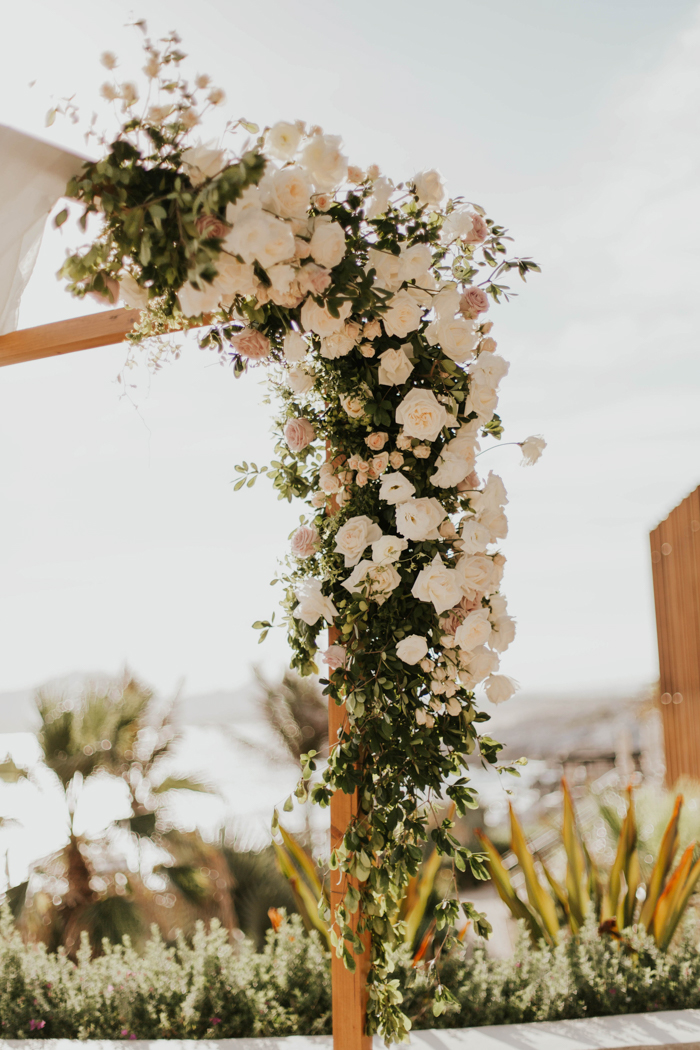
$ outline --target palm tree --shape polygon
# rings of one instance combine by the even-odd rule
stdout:
[[[99,950],[103,937],[118,942],[126,932],[137,940],[153,921],[168,938],[176,927],[188,932],[196,918],[218,918],[231,930],[235,924],[230,892],[232,879],[220,849],[204,841],[197,832],[181,833],[167,817],[167,803],[177,791],[210,791],[207,786],[191,778],[163,777],[159,769],[164,759],[170,756],[177,736],[171,717],[172,704],[159,704],[150,690],[126,672],[119,680],[87,686],[76,699],[42,690],[36,700],[41,722],[38,736],[44,760],[66,802],[66,845],[34,866],[29,883],[12,889],[9,894],[26,934],[44,940],[52,950],[63,944],[71,954],[77,949],[82,931],[87,931],[94,950]],[[98,775],[120,778],[127,788],[132,813],[124,821],[114,821],[96,838],[75,833],[76,807],[86,783]],[[129,872],[125,855],[136,847],[139,873]],[[153,885],[153,875],[162,879],[165,892],[159,892]]]
[[[256,680],[260,688],[260,698],[265,720],[275,734],[276,741],[282,755],[299,766],[302,755],[313,749],[322,757],[328,754],[328,707],[317,682],[311,678],[303,678],[290,669],[285,670],[281,679],[275,683],[270,683],[259,669],[255,669]]]

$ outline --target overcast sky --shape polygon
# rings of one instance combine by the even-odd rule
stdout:
[[[270,0],[263,4],[170,0],[137,7],[154,34],[177,27],[196,71],[209,71],[228,94],[228,113],[265,123],[300,117],[343,136],[353,163],[376,163],[397,182],[425,166],[440,167],[452,192],[476,201],[512,230],[519,252],[536,258],[543,269],[510,305],[492,311],[500,351],[513,363],[500,400],[508,441],[542,432],[549,448],[537,468],[522,470],[512,446],[490,452],[480,462],[503,475],[511,498],[505,588],[520,631],[503,665],[526,691],[639,688],[658,675],[647,531],[700,482],[698,234],[700,221],[700,8],[689,0],[444,0],[436,6],[405,0]],[[104,348],[0,371],[0,640],[0,691],[25,687],[70,671],[117,670],[124,662],[163,691],[184,676],[188,693],[243,684],[253,659],[280,665],[286,648],[281,634],[258,649],[251,623],[274,610],[273,567],[302,509],[278,503],[264,485],[233,495],[234,464],[270,457],[268,413],[256,377],[238,380],[191,344],[179,362],[150,378],[144,368],[132,377],[137,386],[126,399],[115,381],[124,358],[124,347]],[[133,9],[117,1],[81,9],[79,21],[56,3],[26,0],[4,18],[0,77],[0,121],[80,149],[79,131],[62,122],[43,128],[51,98],[74,93],[89,116],[105,76],[97,58],[105,47],[117,51],[125,71],[140,62],[138,31],[123,28]],[[66,244],[50,232],[21,312],[22,327],[84,312],[54,281]]]

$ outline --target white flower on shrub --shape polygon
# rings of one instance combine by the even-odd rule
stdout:
[[[419,600],[432,603],[438,615],[455,606],[462,596],[462,592],[460,580],[455,570],[444,565],[440,554],[436,554],[432,562],[419,573],[414,582],[411,594]]]
[[[523,457],[521,462],[523,466],[533,465],[538,461],[546,447],[546,442],[541,435],[527,437],[520,445]]]
[[[356,565],[367,546],[379,540],[382,535],[382,529],[366,515],[351,517],[337,532],[335,538],[335,550],[345,556],[345,566],[350,567]]]
[[[508,700],[514,695],[518,688],[518,683],[506,675],[492,675],[486,680],[485,687],[486,695],[490,702],[494,704],[499,704]]]
[[[299,603],[294,610],[293,616],[302,620],[310,626],[314,626],[320,617],[324,619],[331,624],[337,615],[338,611],[330,598],[322,594],[323,581],[315,578],[308,578],[295,588],[294,593]]]
[[[448,514],[436,498],[423,497],[418,499],[411,498],[399,504],[396,510],[396,521],[397,531],[406,538],[415,542],[420,542],[430,539],[439,539],[438,527]]]
[[[423,636],[413,634],[406,637],[397,643],[396,650],[397,656],[404,662],[413,666],[425,657],[428,651],[428,646],[427,639]]]

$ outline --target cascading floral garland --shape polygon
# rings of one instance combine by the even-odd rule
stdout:
[[[133,340],[206,323],[200,342],[230,356],[236,376],[264,363],[279,407],[277,457],[269,467],[241,464],[237,489],[265,472],[283,499],[305,499],[308,509],[294,535],[281,579],[293,665],[304,675],[315,673],[318,645],[328,669],[325,690],[346,707],[347,719],[325,767],[315,778],[317,755],[306,756],[297,797],[327,805],[334,791],[359,791],[360,815],[330,859],[332,868],[355,878],[332,920],[332,942],[349,967],[362,944],[349,922],[361,902],[360,928],[371,932],[368,1027],[393,1042],[405,1038],[409,1022],[400,1009],[401,995],[391,977],[393,953],[403,936],[397,912],[409,879],[418,869],[427,837],[460,869],[487,879],[484,858],[459,844],[450,819],[433,819],[433,802],[449,798],[460,815],[478,804],[467,773],[470,754],[496,766],[500,744],[478,730],[489,716],[477,708],[474,691],[481,682],[494,704],[510,698],[516,685],[497,670],[516,629],[500,589],[505,560],[497,545],[507,534],[505,487],[495,473],[482,480],[475,470],[481,436],[501,437],[497,390],[508,369],[485,318],[491,302],[509,298],[501,274],[539,269],[531,260],[507,258],[504,230],[460,198],[447,199],[440,174],[429,169],[397,187],[376,168],[350,167],[338,137],[300,123],[277,123],[235,157],[227,149],[188,144],[205,106],[222,104],[224,95],[201,76],[191,88],[182,75],[178,36],[154,44],[146,38],[146,74],[160,98],[137,116],[138,90],[133,83],[107,83],[102,94],[122,107],[121,127],[101,158],[70,183],[66,194],[102,220],[95,242],[67,258],[62,271],[75,294],[96,293],[143,311]],[[462,910],[481,934],[489,931],[484,917],[454,894],[438,905],[438,926],[451,928]],[[545,441],[535,436],[520,443],[525,464],[538,459]],[[449,995],[438,982],[434,1010],[440,1013]],[[338,637],[327,648],[321,638],[330,624]],[[255,624],[265,637],[275,618]],[[227,128],[259,131],[242,120]],[[113,70],[117,59],[106,53],[102,62]]]

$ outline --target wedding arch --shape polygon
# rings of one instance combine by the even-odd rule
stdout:
[[[459,869],[487,879],[485,858],[459,844],[452,820],[435,807],[448,799],[460,815],[478,804],[466,764],[471,754],[502,772],[517,772],[497,761],[500,745],[481,730],[489,716],[476,704],[477,685],[494,704],[510,698],[516,687],[498,665],[516,630],[500,588],[505,560],[497,545],[507,534],[505,486],[493,471],[483,479],[476,470],[481,441],[501,438],[497,388],[509,369],[492,336],[489,307],[510,297],[503,277],[539,269],[530,259],[508,257],[506,233],[478,205],[447,195],[439,172],[427,169],[396,185],[375,166],[363,170],[348,163],[339,137],[300,123],[280,122],[261,131],[244,120],[226,125],[232,146],[203,146],[195,136],[205,108],[223,105],[225,97],[204,76],[185,81],[179,37],[173,34],[161,41],[144,40],[151,103],[141,106],[137,84],[110,79],[101,90],[120,113],[120,128],[101,144],[98,161],[72,159],[65,206],[53,220],[59,227],[77,205],[84,230],[98,222],[96,237],[67,259],[61,271],[73,295],[97,294],[113,306],[100,314],[0,335],[0,364],[10,364],[128,340],[134,354],[145,341],[197,327],[201,344],[229,357],[235,377],[265,366],[275,403],[276,457],[267,467],[240,464],[237,489],[265,474],[283,499],[302,499],[307,507],[280,571],[283,615],[295,668],[303,675],[318,672],[319,650],[328,673],[321,680],[329,700],[330,759],[321,770],[315,752],[305,756],[296,798],[330,807],[333,1025],[336,1050],[367,1048],[373,1031],[390,1042],[405,1039],[409,1023],[401,1010],[401,991],[391,977],[394,952],[401,940],[400,903],[409,879],[417,872],[427,838]],[[437,927],[449,931],[465,920],[487,935],[486,918],[459,898],[455,888],[437,906]],[[65,179],[64,159],[39,152],[34,169]],[[520,441],[524,464],[535,462],[545,445],[541,437]],[[434,1010],[441,1013],[450,995],[441,984],[437,959]],[[17,299],[30,267],[14,261],[24,277],[9,292]],[[17,240],[31,256],[38,227],[33,217],[33,240]],[[102,64],[114,72],[117,59],[105,52]],[[275,617],[254,624],[265,636]],[[43,216],[50,179],[41,183]],[[14,145],[31,154],[26,135]]]

